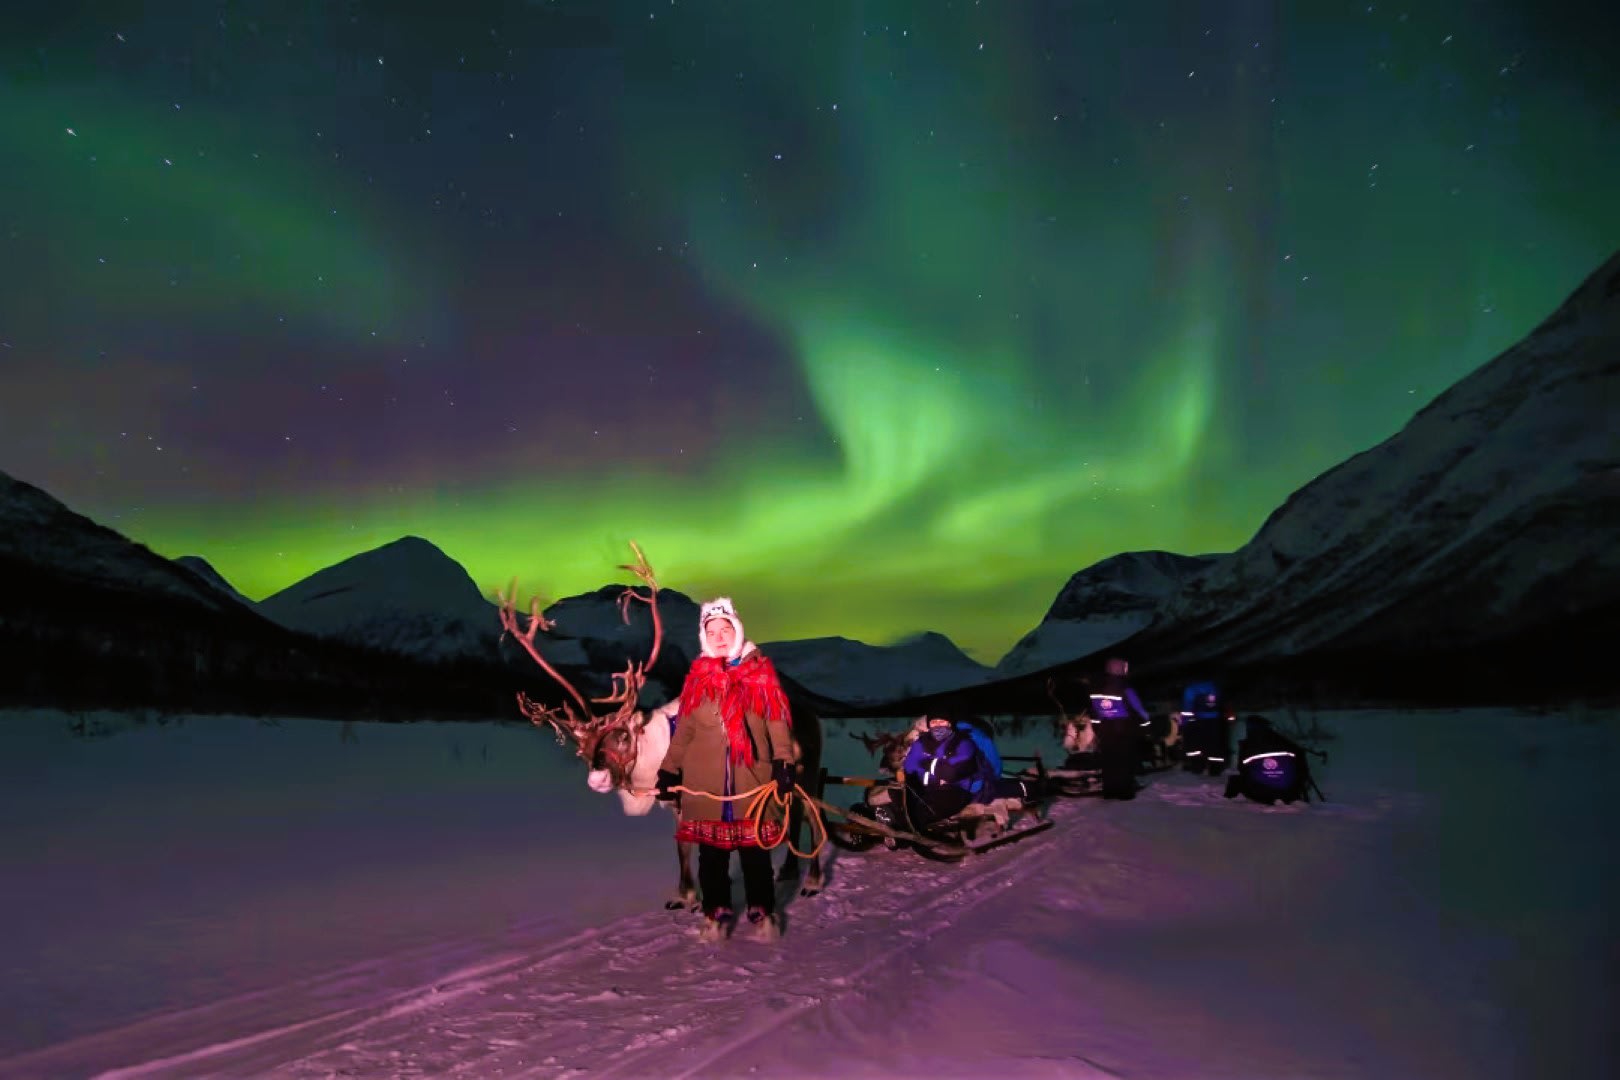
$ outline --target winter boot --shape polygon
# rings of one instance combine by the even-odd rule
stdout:
[[[699,939],[703,943],[719,942],[725,940],[729,936],[733,921],[733,913],[728,908],[720,908],[706,915],[705,924],[700,932]]]
[[[780,925],[776,916],[759,907],[750,907],[747,912],[747,919],[749,926],[749,935],[752,940],[763,942],[773,942],[779,939],[781,935]]]

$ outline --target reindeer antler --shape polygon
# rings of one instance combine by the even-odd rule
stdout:
[[[648,675],[656,663],[662,640],[662,625],[657,603],[659,587],[653,570],[639,545],[630,540],[630,545],[636,557],[634,563],[620,564],[619,569],[630,571],[648,587],[648,594],[644,596],[629,586],[621,594],[617,602],[622,622],[628,625],[630,621],[630,606],[633,600],[648,604],[653,625],[653,641],[647,659],[641,662],[629,661],[624,671],[611,676],[614,690],[605,697],[591,699],[597,704],[616,704],[620,707],[616,715],[622,715],[634,710]]]
[[[630,661],[625,670],[612,676],[613,691],[605,697],[591,699],[591,704],[617,704],[617,708],[612,714],[595,716],[582,693],[543,656],[535,640],[540,631],[550,632],[556,624],[544,617],[539,598],[531,598],[526,629],[519,627],[519,616],[516,608],[517,582],[513,579],[510,595],[498,593],[503,634],[510,633],[544,671],[566,691],[571,701],[555,707],[543,706],[520,692],[517,696],[519,710],[537,726],[550,726],[556,731],[560,741],[566,736],[579,740],[594,728],[605,728],[622,722],[634,712],[648,672],[656,661],[662,638],[662,627],[657,605],[658,586],[652,569],[639,546],[630,541],[637,560],[632,564],[621,564],[620,568],[630,571],[649,587],[649,595],[643,596],[628,586],[618,600],[621,617],[628,625],[630,600],[635,599],[649,604],[654,627],[653,645],[648,659],[642,662]]]
[[[1057,707],[1059,715],[1065,717],[1069,715],[1064,705],[1056,694],[1056,681],[1054,676],[1048,676],[1046,683],[1047,694]]]
[[[637,557],[634,564],[620,564],[619,568],[631,572],[649,588],[649,595],[644,597],[632,587],[627,587],[620,597],[618,602],[622,620],[629,625],[629,606],[633,599],[649,604],[654,633],[652,646],[648,657],[643,666],[643,670],[651,670],[655,665],[661,647],[662,633],[661,617],[657,605],[658,585],[653,571],[636,541],[630,541],[630,546]]]
[[[541,653],[536,643],[536,636],[541,631],[550,632],[556,624],[544,616],[539,597],[531,597],[526,629],[520,628],[517,607],[517,580],[513,578],[509,593],[496,592],[499,600],[499,616],[504,636],[509,633],[542,669],[568,693],[578,707],[579,716],[567,702],[557,707],[542,706],[520,691],[517,696],[520,711],[537,726],[548,725],[556,729],[559,739],[573,733],[590,713],[583,696],[573,684],[561,675]]]

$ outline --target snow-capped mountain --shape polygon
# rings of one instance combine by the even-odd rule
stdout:
[[[21,575],[37,577],[42,571],[52,579],[122,593],[151,595],[209,612],[236,611],[236,605],[194,573],[74,511],[40,489],[0,472],[0,574],[18,579],[0,590],[0,600],[18,595],[26,583]]]
[[[1315,654],[1370,654],[1402,660],[1512,646],[1541,648],[1564,640],[1592,655],[1600,628],[1620,632],[1620,255],[1616,254],[1527,338],[1438,396],[1393,437],[1329,471],[1288,498],[1248,544],[1189,584],[1130,647],[1160,665],[1205,661],[1240,667]]]
[[[589,593],[563,598],[546,607],[544,614],[554,627],[536,637],[543,655],[555,663],[589,670],[598,691],[606,691],[610,675],[622,671],[630,661],[644,662],[649,655],[653,638],[652,612],[646,603],[632,600],[622,614],[620,602],[627,585],[608,585]],[[663,634],[659,656],[641,700],[645,706],[654,706],[679,693],[679,684],[698,651],[698,605],[687,596],[672,589],[660,589],[658,596],[658,615]],[[636,591],[644,596],[647,590],[638,584]]]
[[[251,600],[242,594],[214,567],[205,559],[199,556],[188,555],[176,558],[174,562],[179,566],[191,572],[216,589],[240,603],[251,608],[256,606]]]
[[[1169,694],[1188,677],[1218,677],[1244,685],[1251,702],[1279,687],[1296,686],[1348,700],[1377,695],[1449,702],[1566,697],[1611,689],[1609,643],[1620,638],[1620,269],[1616,254],[1527,338],[1438,396],[1393,437],[1328,471],[1290,497],[1239,552],[1211,558],[1165,594],[1148,627],[1077,656],[1043,648],[1053,666],[1028,668],[964,690],[866,706],[860,714],[953,707],[989,712],[1045,710],[1047,681],[1095,673],[1109,653],[1126,656],[1145,686]]]
[[[860,705],[900,699],[982,683],[993,670],[972,660],[944,635],[927,631],[889,646],[876,646],[838,636],[764,643],[760,647],[781,672],[810,690],[837,701]]]
[[[1101,561],[1071,576],[1038,626],[1022,638],[997,664],[994,672],[999,678],[1040,670],[1099,651],[1146,628],[1160,610],[1192,580],[1205,573],[1221,559],[1221,555],[1190,556],[1161,551],[1123,553]]]
[[[466,570],[428,540],[409,536],[325,568],[261,602],[260,610],[281,625],[322,637],[344,641],[431,662],[466,660],[481,664],[495,662],[544,681],[544,675],[519,647],[509,641],[502,643],[496,603],[484,597]],[[591,592],[557,600],[543,610],[552,627],[537,635],[536,644],[544,658],[592,697],[609,691],[612,674],[622,671],[630,660],[644,660],[650,652],[653,625],[647,604],[632,602],[625,622],[618,607],[625,585],[609,585]],[[659,611],[665,641],[642,702],[655,705],[678,691],[678,683],[697,651],[697,605],[680,592],[660,590]]]
[[[652,643],[653,630],[651,610],[646,603],[632,601],[626,609],[621,609],[620,600],[627,585],[607,585],[594,591],[558,600],[545,609],[545,617],[556,625],[545,635],[553,640],[590,642],[609,646],[628,656],[646,657]],[[697,654],[698,605],[681,592],[662,588],[658,594],[658,615],[663,634],[661,652],[672,650],[689,660]],[[637,586],[637,591],[645,596],[645,587]]]
[[[317,636],[433,662],[470,659],[486,662],[496,656],[500,629],[496,606],[484,597],[466,570],[429,541],[410,535],[329,566],[262,600],[258,610],[284,627]]]

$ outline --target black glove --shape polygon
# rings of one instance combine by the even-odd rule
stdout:
[[[675,801],[680,796],[671,789],[681,784],[681,777],[679,773],[662,770],[658,770],[656,784],[657,792],[656,799],[660,801]]]
[[[795,766],[789,762],[779,760],[773,763],[772,775],[777,787],[777,793],[784,798],[788,797],[793,791],[795,784]]]

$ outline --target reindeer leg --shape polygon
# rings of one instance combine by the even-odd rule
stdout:
[[[695,911],[700,907],[700,900],[691,869],[693,845],[678,840],[676,844],[679,869],[678,889],[676,895],[665,903],[666,910],[679,910],[684,908]]]
[[[819,853],[805,860],[808,864],[808,872],[804,874],[799,895],[806,898],[817,896],[823,890],[823,880],[821,858]],[[806,827],[803,801],[795,799],[791,813],[794,820],[791,834],[797,844],[801,832],[810,832]],[[794,878],[800,877],[799,858],[790,853],[789,858],[794,864]],[[816,797],[822,797],[818,784],[814,784],[818,789],[815,793]],[[800,844],[801,850],[805,846]]]
[[[799,859],[787,845],[800,846],[800,836],[803,817],[800,800],[794,799],[790,807],[786,826],[786,834],[784,847],[786,851],[783,862],[777,875],[777,882],[797,882],[800,877]]]

